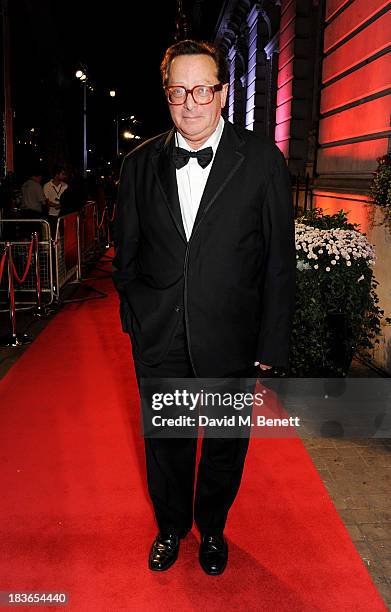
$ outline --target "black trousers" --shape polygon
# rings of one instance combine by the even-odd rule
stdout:
[[[223,532],[229,511],[239,489],[249,442],[249,438],[210,438],[204,437],[198,469],[195,496],[194,491],[197,439],[178,438],[145,438],[146,465],[149,494],[153,504],[156,519],[160,531],[173,530],[182,536],[190,530],[194,520],[201,533],[216,534]],[[183,322],[163,363],[155,367],[146,366],[135,360],[136,377],[139,383],[141,378],[183,378],[194,377],[188,352]]]

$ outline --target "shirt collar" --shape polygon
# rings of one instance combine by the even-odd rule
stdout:
[[[211,146],[213,150],[213,154],[215,154],[224,128],[224,120],[222,116],[220,116],[219,122],[216,129],[202,146],[201,148],[203,149]],[[188,144],[181,134],[177,130],[176,134],[178,146],[183,148],[189,151],[194,151]]]

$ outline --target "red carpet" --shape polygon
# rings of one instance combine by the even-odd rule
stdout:
[[[1,400],[0,453],[1,468],[0,591],[69,591],[70,606],[46,608],[97,612],[199,610],[203,612],[230,610],[293,612],[359,611],[372,612],[386,610],[307,453],[299,440],[252,440],[242,486],[226,527],[231,559],[225,574],[217,578],[205,576],[198,564],[196,535],[191,533],[182,544],[179,561],[167,573],[157,574],[147,570],[147,554],[156,530],[145,487],[143,445],[138,426],[138,401],[128,338],[120,332],[117,298],[109,280],[95,282],[95,286],[110,292],[107,299],[69,305],[61,311],[0,383]]]

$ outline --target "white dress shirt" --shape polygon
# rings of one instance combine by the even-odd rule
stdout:
[[[190,158],[187,164],[180,169],[176,171],[179,199],[184,229],[188,241],[189,240],[200,203],[221,137],[224,127],[224,120],[221,116],[218,125],[215,131],[203,145],[200,149],[212,147],[213,151],[213,159],[204,169],[200,166],[196,158]],[[181,134],[177,132],[176,134],[177,146],[185,149],[189,151],[195,151],[188,144]]]
[[[49,215],[55,216],[59,216],[60,209],[50,205],[51,202],[58,204],[60,203],[60,198],[63,192],[67,189],[68,185],[67,183],[60,181],[59,185],[55,185],[51,179],[45,184],[43,189],[45,196],[49,201]]]
[[[43,211],[43,207],[46,203],[44,193],[41,184],[34,180],[30,178],[22,185],[22,202],[20,208],[23,209],[32,210],[42,214]]]

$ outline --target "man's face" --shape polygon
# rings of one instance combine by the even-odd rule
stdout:
[[[185,139],[192,148],[199,148],[216,129],[221,115],[221,110],[225,104],[227,96],[228,84],[224,84],[222,90],[214,93],[214,99],[209,104],[201,105],[194,101],[192,95],[188,94],[186,102],[179,105],[168,104],[172,119],[178,131]],[[181,55],[173,59],[170,68],[168,85],[180,85],[190,90],[196,85],[218,85],[217,68],[213,58],[207,55],[199,54],[197,55]]]
[[[57,174],[57,179],[62,182],[65,181],[66,177],[66,175],[65,171],[61,171],[61,172]]]

